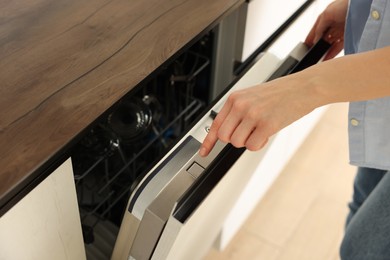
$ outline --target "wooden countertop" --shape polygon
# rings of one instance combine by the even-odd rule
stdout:
[[[19,1],[0,0],[0,161],[0,208],[8,207],[18,194],[52,164],[55,157],[62,153],[83,130],[135,86],[200,33],[216,23],[220,18],[243,3],[244,0],[117,0],[52,0]]]

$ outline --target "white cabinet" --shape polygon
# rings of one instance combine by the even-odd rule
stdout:
[[[50,175],[0,218],[0,259],[20,259],[27,260],[31,259],[42,260],[54,260],[69,259],[74,260],[85,259],[85,253],[75,187],[74,182],[71,160],[69,159]]]
[[[245,21],[244,32],[241,52],[238,55],[237,60],[242,62],[246,59],[264,42],[302,5],[306,0],[291,0],[287,1],[283,0],[274,0],[270,1],[258,0],[251,0],[247,5],[244,17]]]

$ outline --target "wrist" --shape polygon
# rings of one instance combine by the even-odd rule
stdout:
[[[300,97],[300,101],[307,109],[307,110],[311,111],[317,108],[334,102],[332,99],[333,97],[330,92],[326,82],[321,71],[314,66],[294,75],[297,79],[295,84],[297,89],[297,93]]]

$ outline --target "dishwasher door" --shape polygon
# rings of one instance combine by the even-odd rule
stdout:
[[[210,110],[152,170],[141,181],[130,197],[117,240],[112,259],[199,259],[207,252],[217,237],[226,218],[240,194],[256,170],[258,164],[272,143],[272,138],[264,149],[256,152],[251,152],[241,148],[235,148],[229,144],[218,143],[209,156],[203,158],[198,155],[198,150],[214,118],[231,92],[301,70],[319,61],[330,45],[322,40],[310,50],[300,42],[285,59],[281,60],[269,53],[264,53],[261,57],[232,87]]]

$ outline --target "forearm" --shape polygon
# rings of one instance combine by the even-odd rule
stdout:
[[[390,96],[390,47],[386,47],[378,50],[353,55],[349,55],[321,63],[295,75],[297,82],[301,81],[302,92],[307,93],[306,97],[311,99],[313,108],[327,104],[339,102],[368,100],[388,96]]]
[[[229,142],[238,147],[244,146],[250,150],[258,150],[266,143],[269,137],[316,108],[330,103],[365,100],[388,96],[390,96],[390,47],[370,52],[342,57],[324,62],[297,73],[235,92],[231,94],[211,126],[210,131],[203,143],[200,153],[203,156],[207,155],[218,139],[224,142]]]

